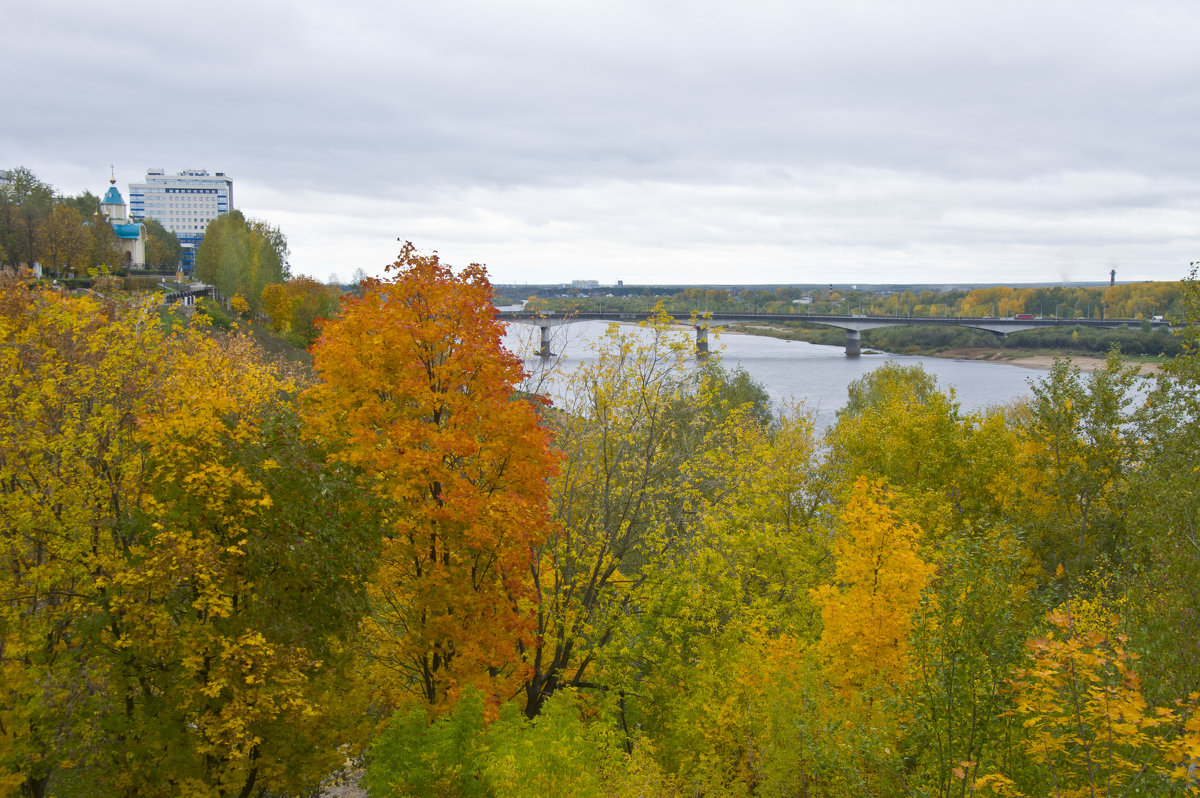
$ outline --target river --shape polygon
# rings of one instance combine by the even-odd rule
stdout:
[[[889,360],[906,365],[919,365],[936,378],[940,388],[952,390],[963,411],[978,410],[1030,396],[1030,381],[1040,379],[1046,372],[990,362],[897,355],[882,353],[847,359],[843,348],[752,335],[724,334],[710,341],[713,351],[719,351],[725,365],[730,368],[740,367],[766,388],[774,402],[798,401],[813,413],[817,429],[825,429],[835,421],[837,411],[847,403],[847,385]],[[585,321],[554,328],[552,347],[562,375],[550,383],[550,395],[562,397],[570,386],[569,373],[581,363],[593,360],[592,347],[608,327],[605,322]],[[538,329],[527,325],[512,324],[504,342],[512,351],[524,355],[531,352]],[[540,357],[525,357],[526,368],[534,372],[542,366]],[[638,335],[640,329],[631,325],[621,328]],[[690,329],[680,333],[695,337]]]

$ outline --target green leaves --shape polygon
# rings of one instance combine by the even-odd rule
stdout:
[[[146,795],[215,795],[258,787],[291,792],[307,789],[342,760],[336,746],[356,742],[358,719],[328,712],[335,701],[343,709],[354,704],[346,644],[364,609],[364,583],[378,546],[370,505],[341,468],[325,466],[324,452],[301,440],[299,422],[287,405],[292,386],[243,338],[208,339],[193,329],[168,337],[149,308],[32,291],[0,280],[0,387],[7,399],[0,417],[0,690],[0,773],[32,792],[52,786],[56,794],[115,795],[135,786]]]
[[[262,292],[266,286],[283,282],[289,275],[287,240],[278,229],[262,221],[246,219],[240,211],[234,210],[218,216],[209,223],[196,254],[195,275],[197,279],[213,284],[224,298],[230,298],[239,294],[246,298],[252,310],[260,310]]]
[[[1117,559],[1124,554],[1128,544],[1125,522],[1126,484],[1133,465],[1139,461],[1139,437],[1131,426],[1131,407],[1138,378],[1136,369],[1125,367],[1115,351],[1102,367],[1086,378],[1067,361],[1057,360],[1048,377],[1032,385],[1033,395],[1029,417],[1022,430],[1029,473],[1026,488],[1030,509],[1031,543],[1050,570],[1062,563],[1075,577],[1084,574],[1102,557]]]

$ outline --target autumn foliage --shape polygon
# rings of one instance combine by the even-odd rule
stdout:
[[[517,646],[531,642],[536,595],[530,576],[533,550],[549,533],[546,482],[557,464],[534,403],[520,399],[513,390],[523,374],[520,360],[500,347],[501,326],[490,303],[491,289],[481,266],[469,266],[456,275],[434,255],[421,256],[408,244],[386,280],[364,282],[362,296],[348,300],[339,318],[329,324],[313,352],[320,382],[305,395],[310,429],[334,448],[336,460],[357,469],[383,505],[386,533],[379,567],[370,586],[375,611],[363,632],[383,688],[397,702],[404,693],[415,693],[431,704],[440,704],[465,684],[479,685],[490,696],[507,697],[521,677]]]
[[[373,553],[371,520],[354,511],[356,488],[301,438],[290,401],[292,382],[244,339],[211,337],[202,327],[164,328],[154,306],[36,291],[0,278],[0,348],[5,398],[0,424],[0,674],[0,784],[23,795],[67,794],[228,795],[258,790],[297,791],[341,763],[337,749],[350,728],[328,711],[341,703],[350,661],[342,652],[365,606],[360,585]]]
[[[523,361],[505,349],[484,267],[451,268],[407,244],[389,273],[329,310],[308,369],[272,363],[249,339],[117,294],[74,296],[0,276],[0,797],[309,795],[349,762],[372,796],[1042,796],[1200,795],[1200,499],[1194,458],[1200,441],[1200,350],[1194,330],[1167,378],[1141,384],[1116,354],[1092,376],[1061,363],[1035,381],[1029,401],[969,414],[922,369],[889,363],[857,380],[834,425],[819,431],[804,408],[775,403],[743,372],[692,357],[692,336],[663,313],[641,328],[611,327],[556,400],[521,392]],[[257,297],[281,321],[314,287],[299,283]],[[1185,281],[1189,309],[1200,318],[1200,286]]]

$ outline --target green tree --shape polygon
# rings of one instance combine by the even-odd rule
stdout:
[[[146,232],[146,266],[150,268],[177,268],[182,258],[182,246],[177,236],[163,227],[161,223],[154,219],[147,217],[143,222]]]
[[[1145,442],[1140,465],[1131,477],[1127,504],[1129,529],[1137,531],[1129,540],[1137,556],[1136,579],[1130,579],[1130,617],[1150,655],[1141,664],[1148,677],[1148,691],[1160,701],[1200,691],[1200,662],[1194,654],[1200,644],[1200,595],[1195,588],[1196,574],[1200,572],[1200,486],[1197,482],[1196,453],[1200,448],[1200,333],[1195,323],[1200,319],[1200,286],[1195,269],[1183,284],[1183,302],[1179,310],[1179,319],[1187,324],[1182,332],[1183,354],[1164,367],[1139,414],[1136,433]]]
[[[91,238],[84,224],[84,219],[73,206],[64,202],[58,202],[43,223],[40,235],[41,247],[41,257],[47,270],[59,276],[71,271],[82,273],[86,270],[91,246]]]
[[[253,312],[260,310],[262,291],[267,285],[282,282],[289,277],[288,252],[286,240],[281,231],[265,222],[247,219],[240,211],[222,214],[210,222],[196,254],[196,278],[215,286],[222,296],[229,298],[239,294],[246,298]]]
[[[1084,575],[1102,558],[1122,559],[1128,544],[1126,501],[1127,481],[1133,464],[1140,460],[1138,435],[1130,425],[1137,370],[1126,366],[1114,351],[1102,367],[1086,378],[1066,360],[1057,360],[1047,377],[1031,386],[1034,394],[1022,430],[1023,487],[1025,492],[1025,525],[1030,531],[1030,546],[1038,553],[1049,572],[1062,565],[1076,578]]]
[[[27,168],[17,167],[9,170],[10,181],[0,184],[0,247],[6,252],[7,264],[13,266],[23,263],[31,267],[40,255],[41,236],[43,223],[53,207],[53,190],[51,186],[41,181]]]
[[[914,620],[911,649],[913,681],[912,718],[904,744],[906,755],[917,764],[920,782],[929,785],[929,793],[947,798],[970,793],[963,787],[976,776],[988,772],[1013,753],[1006,746],[1011,734],[1009,712],[1012,707],[1007,683],[1013,667],[1023,661],[1023,641],[1033,627],[1042,605],[1036,590],[1030,554],[1013,533],[985,525],[942,545],[938,572],[931,589],[925,592]]]
[[[89,191],[84,191],[83,193],[73,196],[68,196],[61,198],[60,202],[74,208],[84,220],[91,220],[100,210],[100,198]]]
[[[87,230],[90,235],[90,244],[88,258],[88,268],[95,268],[104,267],[112,269],[121,263],[121,254],[119,240],[111,226],[103,215],[98,212],[87,222]]]

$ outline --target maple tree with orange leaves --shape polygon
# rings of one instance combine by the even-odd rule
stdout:
[[[385,507],[388,525],[379,568],[370,588],[374,611],[363,632],[385,700],[397,701],[412,692],[436,706],[469,683],[496,699],[509,697],[519,681],[517,643],[531,634],[536,593],[531,582],[531,548],[545,539],[549,526],[546,481],[557,464],[534,403],[518,397],[513,389],[522,376],[522,361],[501,347],[502,326],[490,301],[492,292],[484,267],[472,263],[457,275],[434,255],[421,255],[407,242],[387,279],[364,281],[362,297],[346,300],[341,316],[326,326],[313,351],[320,382],[307,393],[310,421],[316,434],[336,443],[336,458],[359,469]]]

